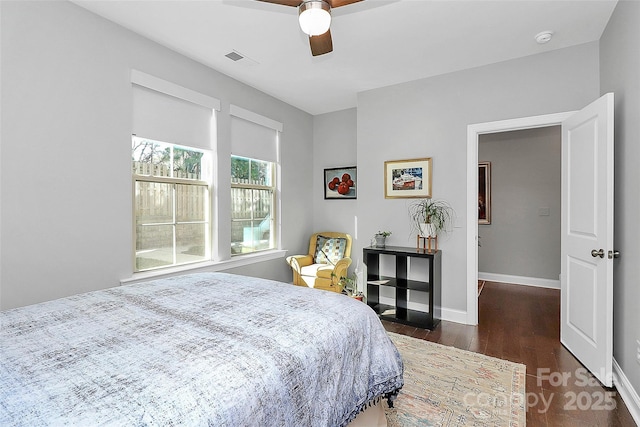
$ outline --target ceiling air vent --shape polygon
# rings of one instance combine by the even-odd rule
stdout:
[[[228,58],[234,61],[237,61],[243,59],[244,57],[238,53],[234,51],[231,52],[225,55]]]
[[[240,64],[247,65],[256,65],[259,63],[258,62],[247,57],[247,56],[240,53],[234,50],[225,55],[225,56],[235,62]]]

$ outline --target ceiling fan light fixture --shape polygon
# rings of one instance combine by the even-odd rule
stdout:
[[[326,33],[329,29],[331,21],[330,5],[326,2],[321,0],[304,1],[299,7],[299,23],[302,31],[310,36],[317,36]]]

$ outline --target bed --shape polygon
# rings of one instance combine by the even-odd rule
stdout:
[[[188,425],[237,426],[345,426],[366,408],[391,403],[403,384],[403,365],[399,353],[386,334],[377,316],[367,305],[346,296],[267,280],[223,273],[198,273],[102,290],[6,311],[0,314],[0,425]]]

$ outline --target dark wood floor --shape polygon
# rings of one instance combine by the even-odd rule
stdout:
[[[431,331],[383,321],[385,328],[390,331],[524,364],[527,368],[526,387],[528,404],[527,413],[527,427],[547,426],[551,427],[614,426],[632,427],[636,425],[627,408],[615,389],[605,388],[585,370],[573,355],[560,344],[559,337],[560,309],[560,295],[559,290],[486,282],[479,299],[479,326],[471,326],[444,321]]]

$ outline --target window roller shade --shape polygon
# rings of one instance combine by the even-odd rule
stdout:
[[[277,131],[271,128],[231,115],[231,151],[233,155],[272,162],[277,162]]]
[[[166,94],[134,84],[133,89],[133,133],[139,137],[204,149],[211,149],[211,124],[213,111],[209,108]]]

